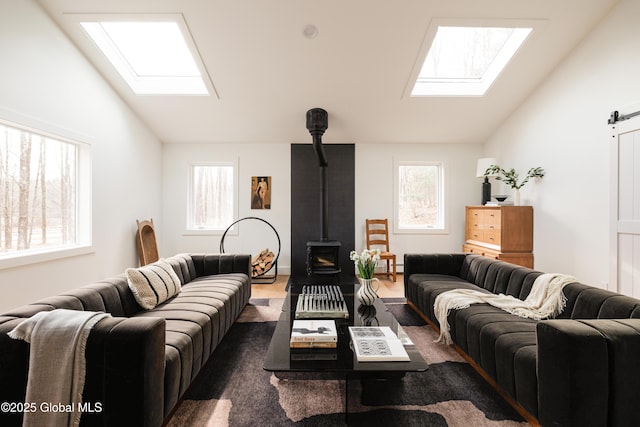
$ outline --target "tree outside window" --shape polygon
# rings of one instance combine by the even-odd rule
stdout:
[[[234,221],[235,213],[235,169],[234,164],[211,164],[207,165],[191,165],[191,196],[188,229],[193,230],[224,230]]]
[[[400,232],[431,230],[444,230],[444,198],[443,167],[441,163],[427,162],[396,162],[396,199],[395,203],[396,225],[396,230]]]
[[[0,258],[4,255],[13,255],[28,251],[47,250],[72,246],[78,244],[78,170],[79,148],[77,144],[54,137],[0,122]]]

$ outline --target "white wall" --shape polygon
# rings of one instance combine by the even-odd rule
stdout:
[[[183,252],[204,252],[215,253],[219,251],[222,232],[212,235],[195,235],[186,232],[189,164],[196,162],[238,162],[238,219],[252,216],[264,219],[276,229],[281,242],[281,249],[278,267],[278,274],[289,274],[290,262],[291,223],[290,218],[291,207],[290,200],[291,189],[290,144],[264,143],[252,143],[234,144],[212,143],[210,144],[165,144],[163,152],[163,217],[164,225],[160,239],[160,251],[167,255]],[[249,220],[239,223],[239,235],[228,234],[225,238],[224,248],[226,253],[250,253],[254,255],[259,251],[266,248],[277,253],[277,238],[269,226],[259,221]],[[271,176],[271,209],[251,210],[251,176]]]
[[[529,182],[521,192],[523,201],[534,206],[534,237],[535,267],[543,271],[568,273],[591,285],[607,288],[608,273],[609,179],[609,152],[610,130],[607,122],[610,112],[640,102],[640,58],[638,54],[640,2],[633,0],[622,0],[612,11],[492,137],[485,144],[485,155],[499,158],[502,167],[513,167],[525,174],[529,167],[540,166],[546,170],[546,176],[537,183]]]
[[[290,144],[234,144],[213,143],[209,144],[165,144],[163,154],[163,225],[160,251],[168,254],[182,252],[218,252],[221,235],[192,235],[185,233],[188,168],[191,162],[239,161],[239,217],[256,216],[265,219],[273,225],[280,235],[282,249],[278,273],[289,274],[291,261]],[[389,238],[401,264],[404,253],[419,252],[459,252],[464,239],[464,205],[479,203],[481,190],[479,179],[475,178],[476,159],[481,156],[482,145],[408,144],[356,144],[356,186],[355,214],[357,248],[344,248],[360,250],[364,248],[364,222],[367,217],[386,217],[393,221],[393,157],[403,160],[440,160],[446,163],[447,173],[449,233],[445,234],[392,234]],[[225,241],[225,252],[255,252],[255,248],[271,247],[273,232],[265,224],[242,221],[239,236],[226,236]],[[252,176],[272,176],[272,208],[268,210],[250,210],[250,184]]]
[[[397,256],[398,263],[402,265],[404,253],[436,253],[461,252],[465,236],[465,205],[479,204],[481,200],[481,179],[475,177],[477,159],[482,156],[482,145],[478,144],[356,144],[356,239],[357,251],[361,251],[365,246],[366,239],[364,231],[366,218],[388,218],[390,222],[390,248]],[[394,159],[402,161],[441,161],[445,163],[446,211],[448,232],[443,234],[419,234],[393,233],[394,214],[393,210],[394,196]]]
[[[124,272],[126,267],[138,265],[135,241],[136,219],[153,217],[159,219],[161,210],[161,143],[127,107],[42,10],[32,1],[0,0],[0,109],[11,112],[12,117],[24,117],[32,123],[42,123],[78,138],[91,145],[93,160],[92,173],[93,250],[90,254],[24,266],[0,270],[0,284],[3,294],[0,304],[0,312],[20,305],[110,276]]]

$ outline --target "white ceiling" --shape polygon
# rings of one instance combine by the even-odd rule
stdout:
[[[323,139],[326,143],[413,142],[440,143],[482,143],[544,79],[610,10],[616,0],[260,0],[37,0],[121,96],[164,143],[213,142],[308,142],[310,137],[305,127],[305,113],[309,108],[322,107],[329,112],[329,127]],[[182,13],[217,92],[218,97],[152,96],[135,96],[87,38],[73,18],[73,13]],[[404,96],[417,60],[425,54],[422,47],[431,19],[474,18],[539,20],[544,25],[532,35],[484,97],[441,98],[411,98]],[[306,24],[315,24],[320,31],[316,38],[303,38],[302,30]]]

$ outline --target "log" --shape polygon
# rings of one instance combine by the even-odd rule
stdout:
[[[252,258],[252,277],[256,277],[263,274],[270,269],[272,265],[276,255],[267,248],[266,248]]]

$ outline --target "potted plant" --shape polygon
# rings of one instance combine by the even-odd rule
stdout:
[[[485,176],[495,175],[495,179],[505,182],[508,185],[515,191],[514,200],[515,205],[520,205],[519,194],[519,190],[532,178],[540,178],[544,177],[545,173],[544,169],[540,167],[530,168],[528,171],[526,176],[518,183],[519,175],[513,168],[506,170],[497,165],[490,165],[485,172]]]

